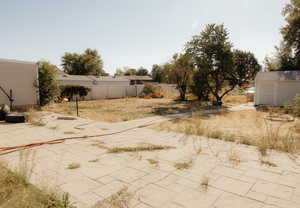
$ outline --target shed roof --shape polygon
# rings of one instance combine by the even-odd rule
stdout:
[[[14,63],[25,64],[29,64],[36,65],[36,62],[26,61],[17,60],[13,59],[4,59],[0,58],[0,63]]]
[[[259,72],[256,77],[256,80],[277,81],[275,80],[282,81],[286,81],[290,80],[291,81],[295,81],[299,80],[300,82],[300,71],[272,71],[268,72]]]
[[[131,75],[129,76],[116,76],[116,78],[120,78],[130,80],[139,80],[144,81],[142,80],[146,81],[149,81],[153,79],[149,76],[143,76]]]

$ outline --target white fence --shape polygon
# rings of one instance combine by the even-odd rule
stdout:
[[[144,85],[117,86],[109,86],[94,85],[90,86],[85,86],[90,89],[90,91],[87,96],[84,97],[84,100],[91,100],[108,99],[119,98],[130,97],[134,97],[141,96],[144,88]],[[165,95],[169,94],[178,93],[178,90],[176,89],[176,85],[162,84],[158,84],[162,89],[162,90]]]
[[[86,87],[90,88],[90,92],[88,94],[84,99],[87,100],[109,99],[116,98],[132,97],[139,96],[142,94],[144,87],[144,85],[133,85],[129,86],[88,86]]]

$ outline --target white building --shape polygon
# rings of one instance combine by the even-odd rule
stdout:
[[[296,94],[300,94],[300,71],[273,71],[271,72],[259,72],[255,79],[255,87],[256,91],[255,96],[255,105],[268,105],[283,106],[287,102],[294,98]]]
[[[13,102],[13,106],[17,106],[38,105],[38,88],[36,87],[38,82],[38,68],[36,63],[32,62],[18,61],[16,60],[0,59],[0,104],[5,104],[9,105],[10,101],[8,97],[12,94]]]
[[[109,76],[105,76],[77,75],[70,75],[63,73],[59,73],[57,80],[60,85],[71,85],[90,86],[90,87],[95,86],[129,86],[130,82],[129,80],[120,78],[116,78]]]

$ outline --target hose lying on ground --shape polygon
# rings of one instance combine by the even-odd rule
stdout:
[[[157,120],[153,120],[143,124],[139,125],[129,128],[121,130],[114,132],[107,133],[95,135],[85,136],[69,137],[50,140],[43,142],[39,142],[28,144],[16,146],[4,147],[0,147],[0,156],[3,155],[4,155],[18,151],[35,147],[45,145],[57,144],[65,142],[67,140],[71,140],[82,139],[99,137],[108,136],[123,133],[134,129],[147,127],[148,126],[152,125],[152,122]]]

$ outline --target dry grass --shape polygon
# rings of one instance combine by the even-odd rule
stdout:
[[[235,165],[238,165],[241,161],[241,159],[238,153],[233,151],[231,151],[228,155],[228,160]]]
[[[92,160],[87,161],[93,163],[94,163],[99,161],[99,159],[94,159]]]
[[[80,117],[87,118],[92,120],[96,120],[108,122],[119,122],[148,117],[159,115],[163,115],[181,113],[214,108],[208,104],[193,100],[181,102],[166,98],[155,99],[133,98],[124,98],[120,99],[109,99],[90,101],[79,101],[79,113]],[[68,103],[59,103],[51,104],[42,108],[46,111],[63,114],[71,116],[76,116],[75,102],[70,102]]]
[[[205,116],[195,116],[191,118],[166,122],[151,127],[157,130],[172,131],[191,135],[206,136],[211,138],[220,139],[227,141],[248,145],[256,145],[261,153],[266,153],[268,149],[275,149],[287,152],[299,152],[300,148],[300,138],[299,125],[297,121],[291,122],[269,121],[264,118],[270,113],[266,112],[261,112],[253,110],[247,110],[249,111],[244,111],[223,113]]]
[[[75,134],[75,132],[71,131],[65,131],[62,133],[67,134]]]
[[[203,189],[203,190],[207,191],[209,183],[209,177],[205,176],[204,175],[201,179],[201,183],[200,184]]]
[[[29,151],[21,151],[19,158],[19,165],[14,172],[10,171],[4,163],[0,163],[0,207],[3,208],[67,208],[76,208],[70,203],[67,193],[62,196],[55,193],[41,190],[32,185],[28,182],[32,173],[33,167],[33,161],[35,156]]]
[[[182,162],[178,162],[174,164],[174,167],[179,170],[188,169],[193,165],[193,160],[188,160],[190,161]]]
[[[133,193],[129,192],[127,186],[116,193],[105,199],[97,203],[91,208],[127,208],[131,207],[131,200],[133,199],[134,195]]]
[[[78,163],[72,163],[68,165],[67,169],[77,169],[81,167],[82,166]]]
[[[247,103],[252,101],[248,99],[250,98],[245,95],[228,95],[223,98],[223,103],[224,105],[229,106],[241,104]]]
[[[147,159],[147,160],[150,164],[155,166],[156,167],[160,166],[159,165],[159,161],[154,159]]]
[[[27,112],[26,119],[26,121],[32,125],[37,126],[43,126],[47,125],[41,120],[41,112],[38,111],[32,108],[29,108]]]
[[[276,167],[278,166],[274,163],[270,161],[265,159],[261,159],[260,162],[263,166],[264,165],[272,167]]]
[[[132,152],[150,151],[165,150],[169,149],[173,149],[176,147],[170,146],[161,145],[147,144],[141,144],[141,145],[133,147],[116,147],[108,148],[108,153],[115,153]]]

